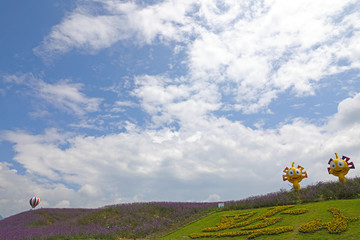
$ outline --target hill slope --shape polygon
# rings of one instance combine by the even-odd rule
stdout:
[[[24,239],[28,238],[39,239],[49,239],[49,237],[54,237],[54,239],[69,238],[80,238],[117,239],[119,236],[127,238],[151,237],[155,233],[159,234],[166,229],[171,229],[174,227],[179,227],[182,223],[187,223],[202,216],[215,207],[216,203],[183,203],[161,202],[155,202],[153,203],[134,203],[109,206],[97,209],[42,209],[32,210],[18,214],[0,221],[0,239]]]
[[[360,216],[360,199],[354,199],[352,200],[336,200],[302,204],[289,206],[287,209],[281,209],[285,207],[262,208],[241,210],[216,212],[197,221],[164,237],[157,240],[196,239],[202,240],[205,239],[246,239],[250,238],[263,239],[344,239],[359,239],[360,233],[360,222],[358,219]],[[316,224],[320,227],[323,225],[321,229],[316,229]],[[338,220],[342,218],[347,221]],[[318,222],[313,222],[318,218]]]
[[[48,239],[52,237],[56,239],[96,238],[100,239],[139,238],[153,239],[170,233],[210,213],[222,211],[239,210],[293,204],[301,204],[315,202],[320,202],[327,203],[328,200],[345,199],[355,199],[360,198],[360,178],[354,178],[343,184],[336,182],[320,182],[314,185],[304,188],[299,191],[289,191],[281,190],[278,192],[257,196],[247,198],[242,200],[225,202],[225,210],[217,209],[217,203],[184,203],[162,202],[124,204],[109,206],[97,209],[40,209],[24,212],[7,218],[0,221],[0,239],[19,239],[34,238],[39,239],[44,238]]]

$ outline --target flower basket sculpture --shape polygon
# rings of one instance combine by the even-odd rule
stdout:
[[[355,169],[354,163],[353,162],[349,162],[350,158],[345,156],[341,156],[343,157],[340,159],[337,154],[338,153],[335,153],[336,159],[332,159],[331,157],[328,163],[330,166],[328,169],[329,174],[339,177],[339,181],[343,183],[347,182],[346,181],[346,177],[345,176],[348,172],[351,169]]]
[[[300,185],[299,183],[303,180],[301,179],[306,178],[308,177],[306,171],[303,172],[303,167],[299,165],[296,167],[294,167],[294,161],[291,168],[286,167],[283,171],[286,174],[284,175],[283,176],[283,181],[285,181],[287,180],[293,184],[294,189],[299,190],[300,190]]]

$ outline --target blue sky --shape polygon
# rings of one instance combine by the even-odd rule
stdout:
[[[327,162],[336,153],[348,156],[357,164],[360,154],[360,44],[360,6],[358,1],[303,1],[295,3],[283,0],[262,1],[214,0],[123,1],[113,0],[67,1],[12,1],[2,1],[0,9],[0,111],[0,214],[5,217],[29,209],[28,201],[33,195],[41,198],[40,207],[95,207],[126,202],[147,201],[226,201],[291,188],[290,184],[282,181],[282,170],[293,162],[302,165],[310,176],[301,183],[302,187],[320,181],[337,180],[327,173]],[[350,177],[359,176],[357,168],[348,172]]]

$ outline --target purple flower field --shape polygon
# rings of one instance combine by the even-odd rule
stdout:
[[[166,229],[180,225],[196,217],[200,217],[216,207],[218,203],[185,203],[163,202],[156,202],[152,203],[136,203],[115,205],[97,209],[42,209],[32,210],[15,215],[0,221],[0,239],[57,239],[62,238],[66,239],[87,238],[117,239],[117,237],[132,238],[142,238],[150,236],[155,233],[162,232]]]
[[[316,184],[305,187],[298,191],[292,190],[288,191],[284,190],[269,194],[251,197],[242,200],[225,202],[225,209],[217,209],[217,202],[213,203],[156,202],[148,203],[137,203],[113,205],[97,209],[40,209],[27,211],[7,218],[0,221],[0,240],[11,239],[116,239],[124,238],[133,239],[143,238],[152,239],[166,234],[213,211],[232,210],[284,205],[329,200],[360,198],[360,178],[352,178],[345,183],[333,182],[320,182]]]
[[[313,185],[310,185],[297,191],[298,190],[289,190],[291,191],[282,190],[264,195],[255,196],[247,198],[242,200],[226,202],[225,206],[225,210],[251,209],[252,208],[266,207],[275,206],[313,202],[329,200],[346,199],[353,199],[360,198],[360,176],[355,178],[349,179],[346,183],[342,183],[337,181],[333,182],[319,182]]]

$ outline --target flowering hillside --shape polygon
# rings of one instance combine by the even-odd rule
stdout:
[[[230,210],[249,209],[254,208],[275,206],[313,202],[323,201],[327,200],[348,199],[353,199],[360,198],[360,177],[355,177],[357,178],[349,179],[346,183],[334,182],[319,182],[313,185],[308,186],[297,191],[290,190],[292,191],[281,190],[277,192],[271,193],[264,195],[255,196],[247,198],[242,200],[234,201],[230,201],[225,204],[225,210]]]
[[[107,239],[114,239],[118,236],[129,238],[136,238],[150,236],[155,233],[163,231],[172,227],[175,227],[204,215],[217,205],[214,203],[185,203],[158,202],[154,203],[139,203],[125,204],[110,206],[98,209],[42,209],[32,210],[18,214],[0,221],[0,230],[1,234],[0,239],[48,239],[52,237],[55,239],[70,237]]]
[[[316,202],[292,205],[287,205],[239,210],[225,211],[221,211],[211,214],[168,235],[157,239],[158,240],[208,240],[212,239],[225,240],[235,240],[258,239],[267,240],[294,239],[298,240],[319,239],[335,240],[352,239],[359,239],[360,233],[360,199],[348,199],[344,200],[337,200]]]
[[[11,239],[72,239],[87,238],[97,239],[142,238],[152,239],[171,232],[214,211],[249,209],[255,208],[323,201],[326,200],[349,199],[360,198],[360,178],[349,179],[345,184],[337,182],[320,182],[297,191],[290,190],[290,191],[281,190],[277,192],[264,195],[256,196],[237,201],[231,201],[225,202],[225,209],[217,209],[217,203],[186,203],[164,202],[120,204],[96,209],[40,209],[27,211],[7,218],[0,221],[0,240]]]

